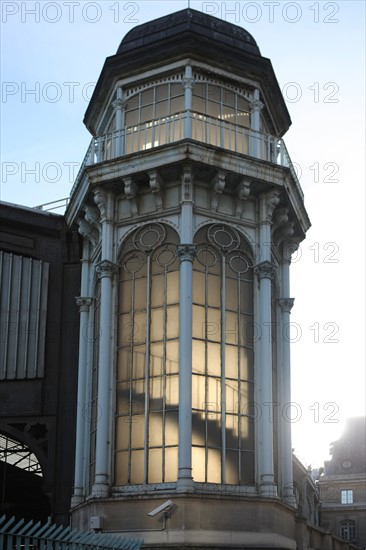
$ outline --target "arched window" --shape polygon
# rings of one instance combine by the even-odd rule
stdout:
[[[117,485],[176,481],[178,468],[178,365],[179,313],[179,263],[176,250],[179,239],[175,231],[163,224],[155,223],[144,226],[131,235],[124,244],[119,273],[119,313],[118,338],[116,449],[115,460],[115,481]]]
[[[193,475],[194,481],[235,484],[254,483],[254,436],[252,411],[254,398],[253,387],[254,375],[253,340],[250,336],[253,330],[253,266],[250,247],[237,231],[222,224],[215,224],[202,228],[196,235],[197,254],[193,266],[193,381],[193,432],[192,449]]]

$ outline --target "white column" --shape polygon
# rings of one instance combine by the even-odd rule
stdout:
[[[192,175],[191,168],[188,164],[184,169],[182,180],[181,225],[181,243],[177,248],[178,255],[180,262],[180,322],[179,345],[179,443],[177,492],[192,492],[194,489],[192,475],[191,447],[192,443],[192,301],[193,279],[193,261],[195,254],[195,247],[192,243],[193,229]]]
[[[261,128],[260,119],[261,115],[261,111],[264,105],[259,99],[259,90],[254,90],[253,99],[250,103],[250,107],[251,115],[250,119],[251,123],[251,134],[249,142],[249,154],[254,157],[259,158],[261,157],[261,142],[259,133]]]
[[[108,496],[110,483],[110,438],[111,428],[110,424],[111,416],[111,386],[113,333],[112,328],[112,290],[113,276],[116,270],[116,266],[113,262],[113,224],[110,216],[113,211],[113,199],[111,195],[106,195],[100,190],[96,190],[94,199],[100,210],[101,214],[102,240],[102,249],[101,260],[97,266],[97,271],[101,281],[100,316],[99,355],[98,382],[98,416],[96,439],[96,460],[95,479],[92,492],[93,496],[102,497]]]
[[[192,73],[192,67],[187,65],[185,68],[185,74],[182,82],[185,91],[184,96],[184,108],[185,112],[184,131],[184,138],[192,138],[192,121],[191,117],[192,103],[192,90],[195,82]]]
[[[259,231],[260,261],[254,269],[258,279],[258,305],[257,310],[259,327],[261,335],[257,346],[258,360],[256,360],[257,370],[257,376],[256,380],[257,388],[258,406],[261,413],[257,426],[257,435],[259,439],[257,449],[259,454],[257,463],[258,467],[257,477],[260,487],[260,493],[267,497],[277,497],[277,491],[274,476],[273,422],[272,359],[271,286],[275,271],[275,267],[271,260],[271,222],[273,212],[279,201],[278,193],[274,192],[267,195],[262,195],[260,199],[260,224]]]
[[[280,343],[281,347],[280,398],[281,423],[280,452],[280,457],[283,499],[292,506],[296,506],[296,502],[294,494],[292,453],[291,430],[291,423],[284,415],[288,403],[291,403],[291,370],[290,347],[289,329],[290,325],[290,313],[295,299],[288,297],[290,293],[289,268],[290,266],[290,255],[285,252],[281,267],[281,297],[278,301],[281,311],[281,320],[280,324],[281,332],[281,339]],[[284,247],[285,251],[289,247]]]
[[[87,367],[88,339],[86,333],[88,331],[89,319],[89,309],[93,299],[89,297],[84,297],[88,294],[89,280],[89,242],[84,238],[82,267],[81,272],[81,292],[82,296],[76,298],[76,302],[79,308],[80,316],[79,343],[78,376],[77,407],[76,434],[75,465],[74,485],[71,506],[75,506],[84,501],[85,460],[85,438],[86,426],[85,409],[87,402],[86,388],[87,386]]]
[[[115,110],[116,124],[116,130],[114,148],[114,157],[124,156],[124,141],[123,137],[124,133],[124,125],[126,102],[122,98],[122,89],[119,87],[117,90],[117,98],[112,104]]]

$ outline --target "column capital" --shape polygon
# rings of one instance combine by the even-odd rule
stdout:
[[[115,110],[120,109],[125,109],[128,101],[118,98],[112,102],[112,105]]]
[[[111,278],[117,270],[118,266],[112,262],[108,260],[103,260],[96,265],[96,270],[99,277],[99,278],[103,278],[106,277]]]
[[[250,108],[251,112],[258,111],[260,112],[263,109],[264,105],[259,99],[255,99],[250,102]]]
[[[91,297],[76,297],[75,299],[80,313],[83,312],[88,312],[93,300]]]
[[[270,279],[274,279],[275,274],[277,267],[276,265],[269,261],[264,261],[254,266],[254,271],[257,276],[259,282],[263,279],[265,278]]]
[[[180,262],[187,261],[193,262],[194,259],[196,255],[196,246],[192,244],[178,244],[177,247],[177,254]]]
[[[278,303],[281,309],[282,313],[291,313],[291,310],[294,304],[295,299],[293,298],[279,298],[278,301]]]

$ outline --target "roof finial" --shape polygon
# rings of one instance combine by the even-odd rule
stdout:
[[[188,0],[188,9],[190,9],[190,0]]]

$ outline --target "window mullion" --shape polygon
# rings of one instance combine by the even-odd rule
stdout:
[[[144,423],[144,482],[147,483],[148,477],[148,442],[149,432],[148,428],[149,412],[149,397],[150,391],[149,384],[150,362],[150,326],[151,294],[151,277],[150,273],[151,269],[151,254],[147,254],[147,266],[146,289],[146,338],[145,361],[145,400]]]
[[[167,275],[168,269],[166,265],[164,268],[164,287],[163,306],[164,310],[163,323],[164,323],[163,330],[163,386],[162,419],[162,481],[165,482],[165,439],[166,417],[166,394],[167,382],[166,359],[166,339],[167,317]]]
[[[237,281],[237,293],[238,297],[237,316],[237,340],[238,382],[238,409],[237,413],[238,429],[238,479],[240,484],[242,481],[241,460],[242,450],[241,443],[242,445],[241,432],[241,413],[242,409],[241,396],[241,352],[240,313],[241,309],[240,305],[241,303],[241,283],[240,275],[238,272]]]
[[[221,452],[222,456],[221,467],[221,477],[222,483],[226,483],[226,387],[225,382],[226,376],[225,353],[226,318],[226,294],[225,279],[226,267],[224,254],[222,254],[221,293],[221,424],[222,446]]]
[[[128,450],[129,448],[128,457],[128,480],[130,483],[131,477],[131,472],[132,438],[133,404],[132,400],[133,392],[133,378],[134,356],[134,337],[135,315],[135,274],[133,271],[132,275],[131,290],[131,314],[132,326],[131,331],[130,350],[129,373],[129,402],[128,406],[129,422],[129,435]]]
[[[205,389],[205,397],[204,395],[205,403],[204,405],[205,409],[205,472],[205,482],[209,481],[208,480],[208,424],[209,420],[208,415],[208,383],[209,385],[208,376],[208,337],[207,333],[208,329],[208,268],[206,264],[205,269],[205,373],[204,377]]]

